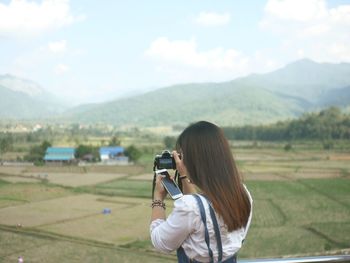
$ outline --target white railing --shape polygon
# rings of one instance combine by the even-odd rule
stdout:
[[[266,259],[268,258],[261,259],[243,260],[239,260],[239,263],[325,263],[325,262],[329,263],[348,262],[350,263],[350,255],[335,255],[333,256],[320,256],[310,257],[290,258],[272,258]]]

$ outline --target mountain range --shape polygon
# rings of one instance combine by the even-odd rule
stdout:
[[[47,118],[63,112],[67,107],[64,102],[45,90],[38,84],[33,81],[16,77],[11,75],[0,75],[0,119],[36,119]]]
[[[254,74],[227,82],[215,83],[197,83],[176,85],[162,88],[148,93],[128,98],[116,100],[100,104],[78,107],[65,112],[64,117],[71,120],[87,122],[104,122],[119,125],[127,124],[142,125],[164,125],[185,124],[199,120],[208,120],[223,125],[264,124],[297,117],[307,111],[318,110],[332,105],[342,107],[350,106],[350,63],[335,64],[327,63],[318,63],[304,58],[275,71],[265,74]]]
[[[145,93],[102,103],[81,105],[67,110],[60,114],[48,110],[49,115],[57,120],[84,123],[108,123],[116,125],[158,126],[163,125],[186,125],[191,122],[199,120],[206,120],[214,122],[220,125],[227,125],[264,124],[297,117],[306,112],[322,109],[329,106],[350,107],[350,63],[317,63],[306,58],[289,64],[284,67],[272,72],[264,74],[253,74],[226,82],[212,83],[194,83],[174,85],[162,88]],[[26,102],[20,105],[30,108],[25,118],[37,118],[42,116],[28,100],[29,94],[24,98],[20,90],[6,91],[11,94],[11,99]],[[3,97],[1,92],[5,92],[6,86],[0,79],[0,106],[3,102]],[[17,118],[22,116],[13,111],[11,117]],[[4,107],[0,107],[0,116],[4,116]],[[38,101],[37,95],[34,101]]]

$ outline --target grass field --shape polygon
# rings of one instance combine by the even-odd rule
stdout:
[[[15,262],[18,256],[22,255],[27,262],[177,262],[174,254],[166,255],[157,253],[152,247],[149,238],[150,203],[152,172],[152,155],[142,156],[140,165],[121,167],[0,167],[0,262]],[[239,258],[252,258],[306,255],[333,254],[350,249],[350,153],[345,150],[325,151],[318,149],[299,148],[286,152],[277,147],[264,147],[252,149],[242,147],[237,149],[234,154],[247,186],[251,192],[254,200],[254,214],[251,228],[245,243],[239,254]],[[171,211],[172,202],[167,199],[167,213]],[[102,214],[104,208],[111,208],[111,214]]]

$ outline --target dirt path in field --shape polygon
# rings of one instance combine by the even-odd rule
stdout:
[[[330,155],[329,158],[329,160],[344,161],[350,161],[350,155],[346,154],[333,154],[335,155]]]

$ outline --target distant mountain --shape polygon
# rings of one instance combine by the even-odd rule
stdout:
[[[253,87],[246,87],[236,86],[227,83],[223,84],[200,84],[178,85],[158,90],[147,94],[126,99],[119,100],[94,106],[86,111],[75,109],[72,112],[71,118],[83,122],[101,122],[112,123],[118,125],[130,124],[141,125],[161,125],[184,124],[197,120],[204,119],[229,125],[248,123],[260,123],[273,122],[277,120],[301,114],[309,105],[306,101],[294,97],[276,94],[266,90]]]
[[[62,112],[68,108],[54,96],[40,87],[40,85],[30,80],[20,78],[10,75],[0,75],[0,118],[5,119],[37,119],[49,117]]]
[[[337,89],[329,90],[322,95],[319,99],[318,104],[319,106],[324,107],[334,106],[343,107],[350,106],[350,86],[348,86],[343,88]]]
[[[267,74],[254,74],[247,77],[234,80],[234,82],[239,82],[265,88],[272,91],[299,97],[307,100],[311,102],[316,103],[318,99],[330,90],[346,87],[350,84],[350,63],[341,63],[337,64],[325,63],[317,63],[308,59],[303,59],[289,64],[282,68]]]
[[[185,84],[167,87],[132,97],[116,100],[109,102],[79,107],[69,110],[64,114],[64,118],[73,121],[92,123],[97,122],[111,123],[117,125],[158,125],[187,124],[194,121],[205,119],[223,125],[263,124],[296,117],[307,111],[324,107],[330,103],[324,100],[332,94],[332,103],[337,102],[337,96],[343,96],[341,89],[350,85],[350,64],[346,63],[335,64],[325,63],[318,63],[305,59],[290,64],[273,72],[265,74],[254,74],[227,82],[221,83]],[[343,100],[339,106],[349,105],[350,101]]]

